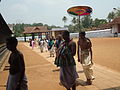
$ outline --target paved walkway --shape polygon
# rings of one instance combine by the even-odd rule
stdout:
[[[77,61],[77,59],[76,57],[77,69],[78,73],[80,77],[78,81],[80,81],[80,83],[86,88],[88,89],[86,90],[97,90],[101,89],[106,90],[120,90],[120,73],[109,69],[106,67],[101,66],[96,64],[95,63],[93,67],[95,79],[93,82],[93,85],[89,86],[84,86],[85,85],[84,83],[86,79],[84,74],[83,71],[82,67],[81,66]],[[54,57],[50,57],[49,54],[49,52],[40,53],[40,49],[37,47],[32,50],[38,53],[47,60],[51,63],[53,64],[55,59]],[[31,48],[28,44],[24,44],[28,47]]]
[[[28,43],[20,43],[19,48],[24,54],[25,58],[26,67],[26,71],[29,83],[29,90],[65,90],[65,88],[64,88],[58,84],[59,82],[59,71],[55,71],[57,68],[53,65],[54,59],[54,57],[49,57],[49,52],[40,53],[40,51],[38,47],[34,48],[34,50],[32,50]],[[80,85],[78,87],[77,85],[77,90],[102,90],[100,89],[107,90],[120,90],[120,73],[113,71],[105,67],[103,67],[99,65],[95,64],[93,67],[94,73],[96,79],[93,81],[93,85],[86,86],[84,83],[86,79],[85,78],[81,65],[78,62],[77,64],[77,69],[80,79],[79,77],[78,81]],[[5,90],[4,84],[5,85],[7,79],[8,71],[2,71],[4,72],[0,72],[0,90]]]

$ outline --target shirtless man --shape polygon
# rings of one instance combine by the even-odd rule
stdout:
[[[82,64],[85,75],[87,80],[86,84],[89,85],[93,84],[92,83],[92,80],[96,79],[93,77],[93,72],[92,68],[91,68],[93,64],[92,57],[92,48],[91,50],[92,45],[90,39],[89,39],[85,37],[86,33],[83,31],[79,33],[78,48],[78,62],[80,62]]]

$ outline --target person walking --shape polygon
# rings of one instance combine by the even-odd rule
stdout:
[[[76,80],[78,77],[78,75],[76,71],[76,64],[74,58],[74,57],[76,53],[76,43],[74,41],[70,40],[70,35],[68,31],[64,31],[62,37],[63,35],[63,39],[65,40],[60,46],[58,51],[57,49],[57,57],[56,55],[57,59],[58,59],[56,64],[60,67],[60,82],[67,90],[71,90],[72,87],[72,90],[76,90]]]
[[[6,90],[28,90],[27,81],[27,79],[25,73],[25,66],[23,54],[17,49],[17,46],[18,42],[16,38],[14,37],[9,37],[6,41],[6,43],[7,49],[11,51],[10,58],[9,56],[9,61],[8,61],[10,65],[9,74],[7,82],[7,85]]]
[[[78,48],[78,53],[77,51],[78,55],[78,63],[79,61],[82,65],[87,81],[86,84],[91,85],[92,84],[92,80],[94,80],[95,79],[93,75],[92,64],[93,66],[92,56],[93,58],[92,54],[92,50],[91,46],[92,48],[92,44],[90,40],[90,39],[85,37],[86,33],[83,31],[79,33]]]
[[[31,44],[32,42],[32,50],[33,50],[35,46],[35,42],[32,38]]]

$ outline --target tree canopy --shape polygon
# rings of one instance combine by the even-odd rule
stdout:
[[[64,22],[64,27],[68,27],[69,31],[72,32],[79,32],[81,30],[92,30],[92,28],[98,28],[98,26],[103,24],[111,22],[113,19],[119,16],[120,16],[120,8],[114,8],[114,10],[109,13],[106,19],[100,19],[98,18],[92,19],[91,15],[85,16],[83,16],[80,20],[80,26],[79,23],[79,18],[77,17],[73,17],[71,21],[71,24],[67,25],[65,25],[66,21],[67,23],[68,18],[65,16],[63,16],[62,21]],[[54,26],[56,25],[49,26],[48,24],[38,23],[29,24],[21,23],[17,23],[16,25],[15,23],[13,29],[15,36],[19,37],[17,36],[23,36],[22,32],[24,31],[24,27],[31,26],[47,26],[48,30],[51,30],[53,28],[60,28],[60,26]]]

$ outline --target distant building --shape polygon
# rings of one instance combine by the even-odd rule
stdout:
[[[41,37],[42,39],[42,35],[43,33],[46,37],[46,39],[49,33],[49,31],[46,26],[34,26],[32,27],[26,27],[24,28],[24,32],[23,33],[25,37],[25,42],[26,40],[26,34],[31,34],[32,36],[33,41],[35,38],[34,37],[36,33],[40,39]]]
[[[59,34],[63,34],[61,33],[65,31],[69,29],[67,28],[51,28],[53,29],[49,31],[51,31],[51,36],[52,36],[56,38]]]
[[[106,29],[111,29],[112,28],[110,24],[111,23],[107,23],[103,24],[97,27],[101,30]]]
[[[110,23],[110,24],[112,28],[112,33],[120,33],[120,16],[116,18]]]

